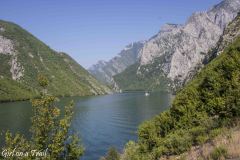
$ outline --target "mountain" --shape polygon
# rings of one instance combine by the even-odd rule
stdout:
[[[96,64],[90,67],[88,70],[94,77],[103,83],[109,85],[114,85],[114,83],[113,76],[117,74],[122,72],[124,70],[129,66],[135,63],[138,59],[139,53],[142,48],[145,42],[141,41],[139,42],[132,43],[128,45],[116,56],[110,60],[106,62],[104,61],[100,61]]]
[[[54,51],[45,44],[16,24],[4,21],[0,21],[0,65],[1,63],[0,72],[0,101],[16,100],[27,99],[38,95],[39,87],[37,80],[38,74],[43,74],[49,79],[50,83],[48,90],[51,93],[58,96],[68,96],[77,95],[81,96],[86,95],[93,95],[106,93],[110,90],[101,84],[82,67],[68,55],[64,53]]]
[[[149,71],[148,69],[144,72],[141,73],[143,74],[137,74],[137,71],[140,66],[140,64],[138,63],[136,63],[130,66],[122,72],[114,76],[113,77],[115,82],[121,90],[125,91],[129,91],[134,90],[132,91],[141,90],[149,90],[162,91],[166,91],[170,90],[170,87],[171,81],[164,75],[162,73],[159,69],[157,69]],[[157,68],[160,63],[162,63],[162,59],[159,59],[154,62],[151,67],[153,66]]]
[[[240,10],[240,0],[225,0],[207,11],[194,13],[187,21],[184,25],[172,24],[167,24],[162,27],[159,33],[148,40],[144,45],[139,54],[139,61],[135,65],[137,69],[134,72],[131,67],[127,68],[124,72],[114,77],[116,83],[120,86],[125,86],[125,90],[134,85],[130,83],[135,83],[135,88],[141,88],[140,84],[142,83],[137,80],[146,81],[150,77],[155,80],[145,89],[152,88],[158,88],[155,86],[159,86],[159,81],[162,81],[157,77],[164,77],[165,81],[168,81],[168,85],[175,89],[183,85],[201,68],[204,63],[203,61],[208,57],[210,57],[211,52],[208,51],[214,48],[223,33],[225,27],[235,18]],[[135,81],[127,82],[123,80],[130,76],[130,77],[134,77]]]
[[[239,144],[239,138],[240,132],[239,128],[240,108],[240,13],[227,27],[224,31],[222,36],[216,44],[215,49],[208,52],[213,58],[206,59],[208,62],[182,89],[178,91],[169,109],[161,113],[152,119],[141,124],[138,131],[138,142],[129,142],[126,146],[122,155],[122,160],[135,159],[147,160],[164,159],[236,159],[240,159]],[[196,153],[191,155],[191,152]]]
[[[235,17],[233,21],[228,24],[228,26],[224,29],[223,34],[220,38],[215,47],[212,48],[208,53],[202,62],[202,65],[198,67],[201,68],[203,67],[222,53],[226,47],[227,46],[234,42],[240,35],[240,11],[236,17]],[[190,74],[188,75],[187,79],[189,80],[191,79],[197,74],[198,70],[195,70],[195,73],[194,71]]]
[[[222,36],[221,36],[219,41],[218,41],[217,45],[213,51],[211,56],[214,56],[215,57],[221,54],[225,48],[227,46],[237,39],[240,35],[240,11],[237,16],[228,26],[224,31]]]

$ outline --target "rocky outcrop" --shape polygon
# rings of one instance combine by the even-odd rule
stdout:
[[[240,12],[237,17],[232,21],[224,31],[224,32],[219,41],[216,48],[216,52],[215,54],[216,56],[222,53],[226,46],[227,46],[232,43],[232,42],[236,40],[236,38],[240,36]]]
[[[22,76],[23,78],[24,71],[23,67],[21,65],[18,61],[17,54],[15,50],[14,52],[14,45],[12,41],[11,40],[4,37],[0,35],[0,54],[8,55],[10,56],[9,65],[11,66],[10,71],[12,75],[12,79],[15,80],[19,80]],[[3,31],[4,33],[5,29],[1,27],[0,30],[2,33]]]
[[[122,72],[123,71],[129,66],[135,63],[138,59],[140,50],[141,50],[144,44],[143,40],[142,42],[138,42],[132,43],[127,46],[116,56],[110,60],[106,62],[107,61],[100,61],[96,64],[90,67],[88,70],[94,77],[100,81],[105,84],[112,85],[116,89],[118,88],[116,83],[114,82],[113,77],[115,75]]]
[[[22,76],[23,78],[24,74],[24,69],[22,65],[21,67],[21,65],[18,61],[18,59],[16,55],[14,55],[11,59],[11,61],[9,62],[11,66],[11,67],[10,71],[12,75],[12,79],[15,80],[20,80]]]
[[[13,55],[14,53],[14,49],[12,41],[0,35],[0,54],[6,54]],[[3,33],[4,29],[2,28],[0,30],[2,30]]]
[[[177,83],[178,86],[182,84],[187,81],[188,74],[195,70],[196,70],[197,66],[201,65],[203,61],[209,54],[209,50],[215,47],[218,41],[223,33],[224,29],[237,15],[240,10],[240,0],[224,0],[219,4],[213,7],[209,10],[205,12],[201,12],[195,13],[190,17],[184,25],[168,24],[162,27],[159,33],[148,41],[144,46],[140,53],[139,60],[140,58],[140,65],[138,69],[137,74],[141,74],[155,70],[159,68],[151,67],[155,60],[159,58],[164,59],[158,66],[167,77],[173,81]]]

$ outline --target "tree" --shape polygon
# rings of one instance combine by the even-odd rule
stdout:
[[[48,81],[46,77],[41,74],[38,78],[39,84],[43,89],[41,92],[41,97],[32,100],[33,112],[32,123],[31,130],[32,136],[30,140],[26,140],[23,135],[18,134],[14,135],[8,131],[6,134],[6,145],[4,148],[8,150],[12,150],[17,147],[20,151],[25,153],[32,150],[41,151],[47,151],[47,155],[43,157],[37,157],[37,155],[32,153],[24,158],[29,159],[35,159],[36,157],[42,159],[49,159],[53,160],[62,159],[72,160],[79,159],[82,154],[84,150],[82,146],[79,142],[80,140],[76,134],[70,134],[69,130],[73,115],[73,102],[66,106],[64,115],[61,119],[60,114],[60,109],[55,105],[56,99],[54,96],[47,94]]]
[[[108,152],[106,156],[101,158],[101,160],[120,160],[120,155],[117,150],[113,147],[111,147]]]

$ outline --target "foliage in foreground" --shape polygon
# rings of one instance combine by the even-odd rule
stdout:
[[[48,84],[48,80],[43,76],[39,76],[38,79],[40,85],[44,88],[41,94],[41,98],[36,99],[32,100],[33,112],[32,123],[31,130],[32,136],[30,140],[26,139],[23,135],[18,134],[14,135],[8,131],[6,134],[5,142],[5,146],[3,150],[12,151],[16,148],[17,152],[29,153],[28,156],[20,156],[22,157],[11,156],[8,158],[13,159],[46,159],[53,160],[64,159],[73,160],[78,159],[83,153],[83,147],[79,144],[79,139],[76,134],[70,134],[69,130],[73,114],[73,103],[72,103],[65,107],[65,111],[64,115],[60,117],[60,110],[55,105],[56,97],[46,94],[46,88]],[[46,155],[42,156],[36,155],[39,153],[32,154],[33,149],[34,150],[42,152],[46,151]]]
[[[162,156],[166,156],[177,155],[189,150],[194,145],[201,145],[210,140],[219,133],[219,128],[233,125],[236,118],[240,117],[240,38],[239,38],[231,45],[218,57],[211,62],[197,75],[195,79],[176,95],[175,99],[170,109],[162,113],[151,120],[144,123],[139,127],[138,136],[139,138],[137,143],[133,142],[129,142],[126,146],[121,160],[155,160]],[[218,157],[220,152],[223,157],[225,153],[221,149],[212,155]]]
[[[99,160],[120,160],[120,155],[117,150],[113,147],[111,147],[106,155],[107,156],[101,157],[101,159]]]
[[[211,154],[211,158],[214,160],[216,160],[225,159],[227,155],[227,152],[225,148],[220,146],[220,147],[215,148]]]

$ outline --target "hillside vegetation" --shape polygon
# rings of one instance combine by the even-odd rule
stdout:
[[[110,90],[101,84],[94,78],[82,67],[68,55],[64,53],[60,53],[53,50],[29,33],[17,25],[6,21],[0,21],[0,27],[1,29],[0,34],[2,42],[0,47],[1,47],[3,51],[8,47],[13,49],[8,52],[12,53],[0,53],[0,60],[1,64],[0,71],[0,101],[27,99],[38,94],[39,87],[37,83],[37,76],[41,74],[45,75],[50,81],[49,92],[57,96],[66,96],[77,95],[81,96],[86,95],[94,95],[107,93]],[[10,42],[7,45],[6,42]]]
[[[121,73],[114,76],[114,79],[115,81],[122,90],[149,90],[151,91],[162,90],[164,91],[169,90],[168,84],[171,82],[166,77],[160,70],[156,70],[142,71],[142,73],[140,74],[136,74],[139,66],[139,63],[136,63],[130,66],[125,70]],[[155,61],[155,63],[151,65],[153,66],[158,65],[159,61]],[[150,66],[145,66],[148,67]]]
[[[186,87],[177,93],[177,94],[170,109],[162,113],[151,120],[144,123],[139,127],[138,136],[139,138],[137,142],[129,142],[126,146],[122,159],[127,160],[153,160],[165,156],[178,155],[189,150],[192,146],[201,145],[211,140],[221,132],[221,128],[226,127],[232,127],[239,121],[240,115],[240,38],[237,38],[234,42],[226,48],[222,54],[213,60],[207,65],[202,70]]]
[[[226,128],[224,128],[218,131],[220,134],[210,141],[201,145],[196,146],[192,147],[189,151],[177,156],[166,156],[161,158],[160,160],[167,160],[165,159],[172,160],[182,159],[195,160],[200,160],[198,159],[207,160],[230,159],[236,159],[240,157],[240,148],[239,150],[240,142],[240,126],[238,123],[237,127],[231,128],[232,129]]]

